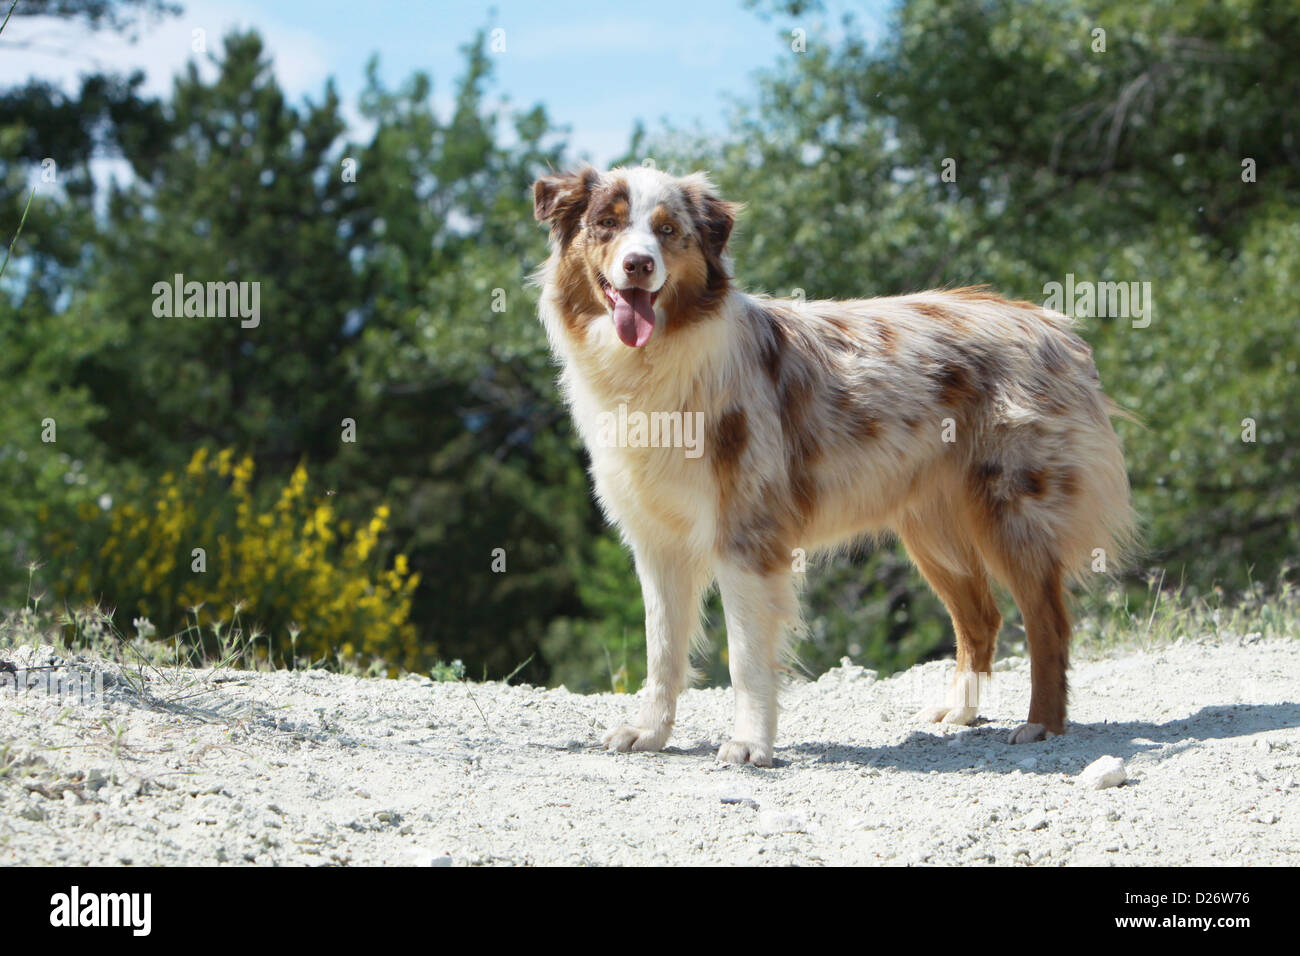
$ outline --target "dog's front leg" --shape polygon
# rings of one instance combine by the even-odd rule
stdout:
[[[719,761],[769,767],[772,763],[778,712],[778,697],[786,639],[798,620],[798,608],[792,575],[788,572],[761,574],[734,567],[719,567],[718,581],[725,611],[730,672],[736,699],[736,717],[732,739],[722,745],[718,753]]]
[[[688,678],[690,643],[700,622],[700,602],[708,578],[706,566],[682,553],[670,554],[636,546],[634,550],[646,611],[647,676],[638,716],[634,724],[620,726],[606,733],[603,743],[611,750],[659,751],[668,740],[674,723],[678,697]]]

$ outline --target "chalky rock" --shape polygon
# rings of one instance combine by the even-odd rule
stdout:
[[[1121,785],[1127,778],[1125,767],[1122,759],[1112,756],[1103,756],[1095,761],[1083,770],[1077,778],[1080,785],[1086,788],[1098,790]]]

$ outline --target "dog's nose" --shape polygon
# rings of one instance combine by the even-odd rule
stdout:
[[[655,267],[654,258],[646,254],[630,253],[623,259],[623,270],[630,278],[649,277],[653,272]]]

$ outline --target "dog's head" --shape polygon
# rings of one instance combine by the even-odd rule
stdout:
[[[632,348],[645,345],[662,319],[666,333],[713,313],[721,302],[730,280],[724,254],[739,206],[720,199],[707,177],[702,172],[678,178],[649,167],[618,168],[602,173],[586,165],[572,174],[544,176],[533,185],[535,218],[550,225],[554,256],[560,258],[553,280],[561,285],[560,302],[568,320],[604,313],[610,317],[621,341]]]

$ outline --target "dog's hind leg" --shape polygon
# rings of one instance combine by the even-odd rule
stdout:
[[[1067,703],[1067,675],[1071,628],[1062,585],[1062,575],[1059,567],[1051,566],[1045,570],[1011,581],[1011,588],[1024,620],[1031,665],[1031,694],[1028,720],[1010,733],[1009,743],[1016,744],[1042,740],[1049,734],[1064,734]]]
[[[708,581],[708,566],[678,553],[672,554],[636,546],[634,552],[644,600],[646,617],[647,679],[641,693],[642,699],[635,723],[614,728],[604,735],[603,742],[608,749],[620,751],[656,751],[662,749],[670,735],[675,719],[678,696],[690,677],[689,660],[690,646],[699,629],[701,600]]]
[[[994,652],[1001,619],[982,561],[971,545],[960,538],[954,523],[948,520],[923,524],[907,519],[900,528],[900,535],[910,557],[950,614],[956,638],[956,674],[941,703],[924,708],[917,716],[921,721],[968,725],[977,717],[981,685],[991,677]]]
[[[789,641],[799,622],[797,598],[792,573],[782,572],[765,574],[730,566],[718,568],[717,577],[725,612],[730,673],[736,698],[736,716],[732,738],[719,749],[718,760],[729,763],[747,763],[763,767],[772,765],[778,710],[778,696],[789,651]]]
[[[1069,554],[1077,554],[1082,547],[1061,532],[1063,512],[1074,506],[1078,480],[1072,473],[1055,466],[1020,470],[987,462],[973,471],[970,480],[972,526],[977,529],[976,545],[993,575],[1010,590],[1023,618],[1030,659],[1031,693],[1028,720],[1010,733],[1009,742],[1016,745],[1043,739],[1049,734],[1064,734],[1067,703],[1067,675],[1071,629],[1064,588],[1065,571],[1070,565]]]

